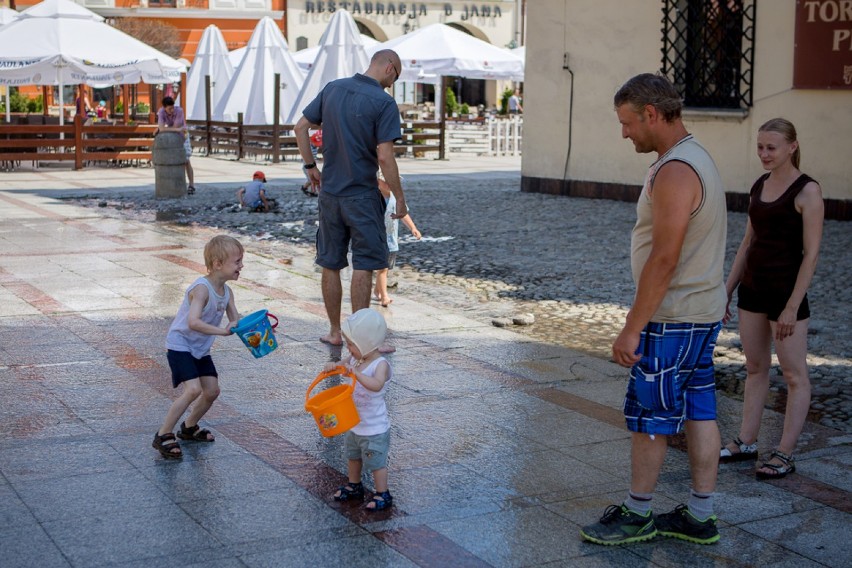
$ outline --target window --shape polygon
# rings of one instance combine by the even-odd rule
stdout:
[[[755,0],[663,0],[663,50],[662,71],[670,79],[681,94],[687,107],[744,108],[752,107],[755,15]]]
[[[308,45],[308,40],[305,36],[300,36],[296,38],[296,50],[299,51],[306,49],[307,49]]]

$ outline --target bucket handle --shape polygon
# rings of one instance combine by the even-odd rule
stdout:
[[[271,324],[271,327],[274,332],[276,330],[279,323],[277,316],[268,312],[267,311],[266,317],[274,319],[274,323]],[[236,333],[238,326],[235,326],[230,328],[231,333]]]
[[[322,381],[332,376],[340,375],[345,377],[349,377],[353,380],[348,390],[342,394],[344,396],[348,396],[354,388],[357,380],[354,374],[345,367],[341,365],[338,365],[330,370],[321,372],[314,380],[308,388],[306,392],[305,401],[305,406],[306,410],[310,411],[309,405],[310,395],[311,391]]]

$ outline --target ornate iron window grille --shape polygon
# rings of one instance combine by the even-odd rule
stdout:
[[[662,72],[670,79],[681,94],[687,107],[733,108],[747,108],[753,105],[753,76],[756,0],[663,0],[662,36],[663,40]]]

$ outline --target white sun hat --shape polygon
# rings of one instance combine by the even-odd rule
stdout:
[[[347,340],[354,344],[364,357],[380,347],[385,340],[387,325],[382,315],[376,310],[369,308],[364,308],[351,315],[342,322],[341,329]]]

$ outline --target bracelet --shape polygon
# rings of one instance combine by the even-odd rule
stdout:
[[[312,163],[310,164],[306,164],[302,167],[306,170],[316,168],[317,164],[316,163]]]

